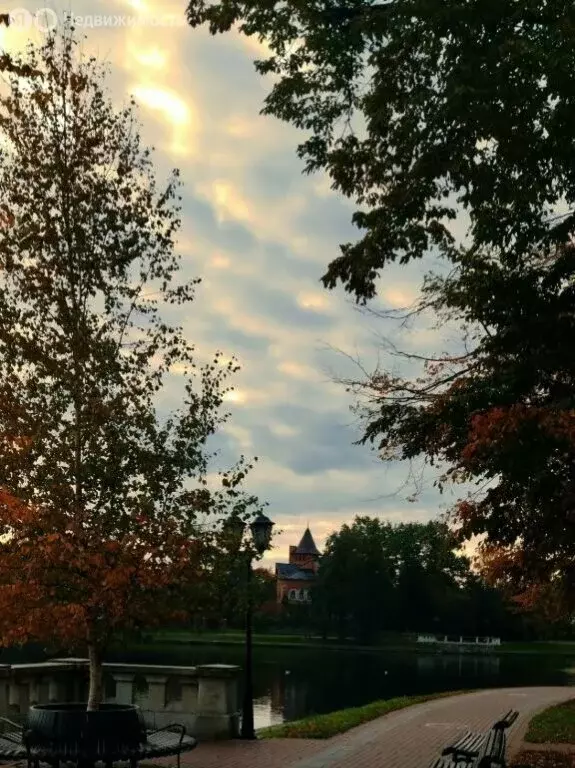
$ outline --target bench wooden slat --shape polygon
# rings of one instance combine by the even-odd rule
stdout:
[[[442,755],[460,754],[470,758],[478,756],[486,739],[486,733],[467,732],[454,743],[446,747],[443,751]]]
[[[452,756],[441,756],[434,761],[431,768],[453,768],[454,764],[453,761]]]
[[[481,733],[471,733],[466,740],[463,741],[460,746],[457,746],[455,752],[465,752],[471,755],[479,754],[479,752],[485,740],[485,735]]]
[[[8,731],[0,734],[0,738],[2,738],[20,745],[22,744],[22,732]]]
[[[22,759],[26,757],[26,749],[21,742],[20,744],[8,740],[0,736],[0,756],[3,757],[18,759]]]
[[[453,768],[458,762],[461,766],[466,765],[470,768],[498,768],[505,765],[506,737],[506,730],[514,724],[519,715],[518,711],[511,709],[498,719],[488,732],[477,732],[467,731],[454,742],[443,749],[441,757],[436,760],[431,768]]]
[[[504,765],[506,745],[506,738],[505,731],[500,728],[493,728],[488,735],[485,746],[479,761],[479,768],[492,768],[493,765],[499,766]]]
[[[442,756],[436,759],[430,768],[464,768],[469,766],[469,762],[464,758],[459,757],[453,754]]]
[[[515,710],[510,710],[494,724],[493,728],[497,728],[506,729],[512,726],[515,722],[519,716],[519,712]]]

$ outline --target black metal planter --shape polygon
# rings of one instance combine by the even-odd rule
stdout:
[[[99,710],[87,712],[86,704],[64,704],[36,705],[30,707],[25,726],[20,725],[0,716],[0,721],[10,729],[0,734],[0,757],[13,760],[27,759],[28,768],[38,768],[42,762],[56,768],[62,763],[73,763],[79,768],[89,768],[100,762],[111,768],[115,762],[130,762],[130,768],[136,768],[139,760],[146,758],[177,756],[177,766],[180,768],[180,755],[197,747],[197,739],[187,735],[183,724],[173,723],[151,731],[146,731],[145,723],[139,707],[132,705],[102,704]]]
[[[24,738],[29,748],[50,751],[62,759],[67,755],[76,759],[80,765],[92,765],[94,760],[103,756],[110,762],[137,752],[140,746],[146,742],[146,731],[144,722],[139,708],[133,705],[101,704],[99,710],[87,711],[85,703],[62,703],[60,704],[34,705],[29,708]]]

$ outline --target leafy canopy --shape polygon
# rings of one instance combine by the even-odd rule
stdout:
[[[365,381],[352,383],[365,426],[364,441],[372,442],[384,459],[411,459],[421,455],[445,468],[437,482],[440,488],[448,481],[477,484],[452,512],[462,538],[485,535],[490,546],[511,547],[521,541],[523,566],[538,580],[550,578],[557,573],[573,582],[575,476],[572,469],[575,432],[573,397],[575,377],[570,346],[573,333],[573,248],[569,246],[547,255],[541,253],[525,259],[515,270],[484,254],[469,254],[452,277],[427,279],[422,302],[433,308],[441,320],[454,317],[467,322],[468,352],[425,360],[421,378],[406,378],[379,371]]]
[[[318,582],[313,591],[313,610],[318,612],[345,638],[350,632],[364,642],[372,641],[377,633],[383,631],[463,631],[462,613],[466,595],[465,588],[470,578],[469,561],[458,551],[455,537],[445,522],[391,524],[375,518],[358,517],[328,538],[320,566]],[[466,629],[471,629],[471,624],[466,622]]]
[[[433,251],[455,266],[447,278],[429,277],[424,287],[423,306],[465,326],[467,347],[461,355],[431,355],[421,377],[406,379],[380,371],[353,387],[360,396],[368,440],[373,441],[386,459],[423,457],[448,464],[442,480],[477,482],[478,492],[458,505],[454,517],[462,536],[486,535],[488,546],[503,547],[511,557],[519,546],[522,566],[536,583],[559,580],[567,590],[575,586],[572,564],[575,560],[573,445],[574,425],[572,353],[568,341],[572,336],[575,158],[571,130],[574,115],[575,9],[559,0],[511,0],[446,3],[441,0],[391,0],[381,3],[304,0],[295,3],[263,0],[190,0],[187,14],[192,27],[206,24],[214,35],[233,26],[268,43],[271,56],[255,63],[257,70],[274,78],[262,111],[299,127],[307,134],[297,150],[308,172],[326,170],[335,188],[359,206],[352,219],[361,231],[357,242],[344,244],[322,279],[328,289],[340,283],[361,303],[373,297],[382,268],[397,259],[403,264]],[[454,238],[450,224],[463,210],[471,223],[465,247]]]
[[[180,222],[177,170],[164,187],[157,186],[149,149],[142,147],[133,101],[117,111],[103,88],[108,70],[95,59],[82,57],[72,29],[14,57],[0,101],[0,193],[9,225],[0,228],[0,596],[0,642],[54,641],[74,647],[87,644],[96,663],[113,635],[198,610],[203,586],[217,558],[215,522],[231,513],[247,516],[258,509],[257,500],[240,490],[249,466],[243,459],[210,484],[208,441],[227,416],[220,412],[229,377],[238,367],[233,360],[225,365],[219,352],[206,364],[197,362],[195,350],[176,320],[180,308],[190,304],[198,280],[176,283],[180,260],[174,245]],[[165,405],[167,384],[181,403],[170,412]],[[22,79],[27,70],[41,75]],[[99,694],[91,690],[92,704]]]
[[[273,75],[273,84],[262,111],[301,128],[308,135],[297,149],[307,171],[327,170],[334,187],[359,205],[352,219],[362,233],[357,243],[341,245],[341,255],[332,261],[322,281],[331,289],[339,282],[361,302],[374,296],[378,274],[387,262],[418,259],[432,246],[451,258],[457,249],[448,225],[462,207],[470,214],[472,243],[514,263],[538,242],[563,243],[575,224],[573,212],[558,221],[551,216],[558,202],[571,208],[575,198],[575,150],[571,137],[575,59],[575,9],[559,0],[482,0],[447,4],[442,0],[390,0],[384,3],[264,0],[190,0],[187,16],[192,27],[207,24],[212,34],[229,31],[234,24],[244,34],[267,42],[271,56],[254,62],[258,73]]]

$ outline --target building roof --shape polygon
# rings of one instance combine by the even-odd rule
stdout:
[[[296,554],[310,555],[319,556],[320,553],[316,546],[309,527],[307,527],[299,544],[296,550]]]
[[[303,569],[298,565],[286,563],[276,563],[276,577],[281,580],[315,580],[315,575],[313,571],[307,569]]]

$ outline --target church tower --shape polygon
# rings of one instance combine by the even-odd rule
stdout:
[[[281,604],[286,598],[289,603],[306,602],[311,602],[311,592],[317,576],[321,554],[318,550],[308,525],[298,546],[289,546],[289,563],[276,563],[277,603]]]
[[[307,527],[298,546],[290,546],[289,551],[289,560],[290,564],[296,565],[303,569],[311,570],[315,573],[318,567],[320,553],[315,543],[309,527]]]

